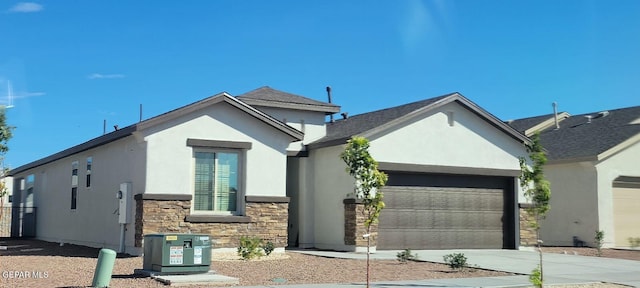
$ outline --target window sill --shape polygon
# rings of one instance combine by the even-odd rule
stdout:
[[[247,216],[234,216],[228,215],[230,216],[222,215],[189,215],[185,217],[185,222],[198,223],[251,223],[251,217]]]

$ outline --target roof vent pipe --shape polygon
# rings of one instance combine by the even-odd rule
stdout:
[[[587,118],[587,124],[592,122],[592,118],[594,118],[590,115],[586,115],[585,118]]]
[[[326,89],[328,97],[328,103],[332,103],[331,91],[331,87],[329,86],[327,86]],[[330,123],[333,123],[334,121],[333,114],[334,113],[330,114]]]
[[[557,106],[557,102],[553,102],[552,104],[554,112],[554,116],[555,126],[556,128],[554,129],[558,129],[560,128],[558,118]]]

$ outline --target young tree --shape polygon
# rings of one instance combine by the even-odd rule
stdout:
[[[4,198],[8,191],[7,191],[4,178],[6,175],[7,170],[4,165],[4,157],[9,150],[8,143],[9,140],[12,136],[12,131],[14,127],[8,126],[6,122],[6,111],[4,107],[1,107],[0,110],[0,179],[2,179],[0,182],[0,221],[3,217],[4,205]]]
[[[366,278],[367,288],[370,284],[370,260],[371,226],[377,223],[381,212],[384,207],[383,194],[379,189],[386,184],[387,178],[386,174],[378,170],[378,164],[369,153],[369,143],[368,139],[358,136],[354,136],[348,141],[345,149],[341,155],[341,158],[347,165],[346,171],[355,178],[355,186],[354,191],[357,198],[362,199],[364,208],[365,220],[364,225],[368,234],[362,236],[367,238],[367,273]]]
[[[542,261],[542,252],[541,247],[542,241],[539,234],[540,222],[543,219],[550,208],[549,204],[551,195],[550,184],[545,178],[543,168],[547,161],[546,153],[540,142],[540,135],[537,133],[532,136],[532,143],[526,145],[527,151],[532,162],[531,166],[527,165],[527,160],[523,157],[519,158],[521,170],[520,184],[524,192],[525,197],[530,200],[532,205],[525,210],[530,216],[531,222],[529,223],[536,233],[536,237],[539,254],[539,266],[534,271],[534,275],[539,275],[539,286],[542,287],[544,283]]]

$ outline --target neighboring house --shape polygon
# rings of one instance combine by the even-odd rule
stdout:
[[[540,131],[541,143],[547,151],[548,162],[545,168],[545,175],[551,185],[551,209],[541,227],[540,233],[545,245],[573,246],[578,245],[595,246],[594,239],[596,230],[604,231],[605,239],[604,247],[629,247],[628,237],[640,237],[640,164],[640,106],[578,115],[559,113],[557,119],[551,114],[507,122],[513,127],[529,136]]]
[[[36,237],[44,240],[120,249],[131,254],[141,254],[143,235],[164,232],[210,234],[215,248],[234,249],[242,235],[257,236],[273,242],[280,251],[287,246],[312,247],[356,252],[365,245],[360,230],[362,205],[350,195],[354,184],[339,156],[350,136],[361,135],[371,139],[371,152],[389,177],[388,187],[384,189],[387,208],[382,212],[377,249],[472,248],[517,248],[519,244],[519,203],[522,198],[518,183],[520,157],[527,155],[523,145],[529,139],[458,93],[355,116],[327,123],[326,116],[340,112],[340,106],[280,91],[265,86],[237,97],[223,93],[129,126],[12,170],[9,174],[15,179],[14,206],[28,204],[34,208]],[[124,192],[124,207],[116,196],[118,191]]]

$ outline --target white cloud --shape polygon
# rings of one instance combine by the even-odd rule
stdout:
[[[122,74],[106,74],[94,73],[87,76],[88,79],[110,79],[119,78],[123,78],[126,77]]]
[[[42,96],[46,94],[45,92],[19,92],[15,93],[12,93],[11,97],[8,96],[10,95],[5,95],[1,97],[0,98],[0,106],[5,106],[3,107],[9,108],[13,107],[15,103],[13,102],[17,99],[21,99],[33,97],[38,96]]]
[[[42,96],[46,94],[45,92],[25,92],[23,93],[19,93],[13,96],[14,99],[25,98],[37,96]]]
[[[42,5],[32,2],[20,2],[12,7],[8,10],[9,12],[18,13],[30,13],[42,11],[44,7]]]
[[[438,0],[427,2],[419,0],[406,1],[404,14],[399,29],[401,40],[405,51],[410,52],[421,51],[421,47],[428,45],[432,46],[442,40],[442,35],[446,32],[448,24],[448,11],[447,2]]]

